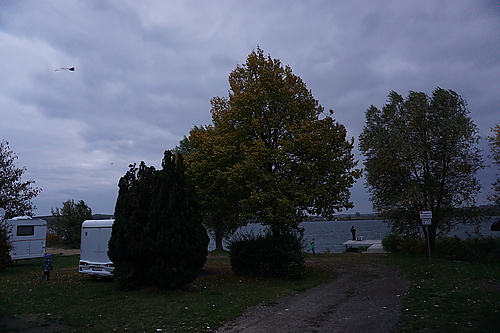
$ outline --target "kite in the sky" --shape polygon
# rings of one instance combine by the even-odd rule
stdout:
[[[65,68],[66,67],[62,67],[55,70],[56,71],[69,71],[73,72],[75,71],[75,67]]]

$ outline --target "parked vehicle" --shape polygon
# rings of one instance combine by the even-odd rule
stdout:
[[[108,220],[87,220],[82,223],[81,238],[81,248],[79,266],[79,272],[85,274],[95,277],[109,277],[113,276],[114,266],[107,254],[108,250],[108,243],[111,236],[112,227],[114,222],[113,218]]]
[[[12,245],[12,249],[9,253],[12,261],[16,261],[21,259],[42,258],[45,256],[46,250],[47,224],[46,220],[37,219],[33,219],[27,215],[22,217],[17,217],[5,221],[8,223],[10,240]]]

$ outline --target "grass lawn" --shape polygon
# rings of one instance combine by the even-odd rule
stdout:
[[[479,264],[433,258],[430,264],[428,257],[414,257],[391,254],[386,260],[401,269],[411,283],[409,291],[405,298],[403,316],[405,332],[500,332],[500,265]]]
[[[60,327],[59,330],[74,330],[78,332],[106,332],[127,330],[131,332],[156,332],[158,328],[166,332],[198,332],[208,331],[220,325],[222,321],[237,317],[249,306],[263,302],[271,304],[282,296],[297,293],[327,280],[333,276],[333,269],[322,270],[320,265],[311,265],[311,274],[303,281],[287,282],[269,279],[240,278],[231,273],[228,255],[224,253],[210,254],[204,270],[210,274],[179,290],[174,291],[147,289],[124,291],[117,289],[110,279],[95,280],[77,272],[78,256],[53,256],[54,268],[50,281],[40,281],[42,259],[19,261],[18,265],[10,267],[0,273],[0,333],[9,330],[25,330],[30,327],[49,326]]]
[[[35,327],[44,327],[45,331],[106,332],[117,331],[144,332],[156,332],[159,328],[164,332],[210,332],[222,322],[237,317],[249,306],[261,303],[274,304],[282,296],[296,294],[335,277],[337,266],[360,264],[374,260],[373,255],[347,254],[319,255],[307,259],[308,275],[302,281],[284,281],[271,279],[241,278],[231,274],[228,255],[224,253],[211,253],[204,269],[210,273],[182,289],[173,291],[149,289],[126,291],[119,290],[110,280],[95,280],[77,272],[78,256],[53,256],[55,268],[50,281],[40,281],[42,259],[21,261],[17,265],[0,272],[0,331],[25,331]],[[500,267],[496,266],[434,260],[430,265],[426,257],[417,258],[392,255],[375,259],[400,268],[411,283],[410,289],[405,299],[404,318],[406,332],[446,332],[450,331],[473,332],[493,332],[500,327],[500,298],[499,289]]]

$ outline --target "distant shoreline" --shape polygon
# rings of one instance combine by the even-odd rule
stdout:
[[[303,222],[324,222],[349,221],[353,221],[374,220],[382,220],[382,218],[376,215],[371,215],[351,216],[347,215],[345,216],[335,216],[334,219],[327,219],[320,217],[310,217],[306,218]]]

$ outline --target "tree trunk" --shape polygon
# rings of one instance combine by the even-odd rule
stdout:
[[[224,238],[222,234],[221,233],[216,231],[214,234],[215,238],[215,250],[219,251],[223,251],[224,250],[223,245],[223,238]]]

